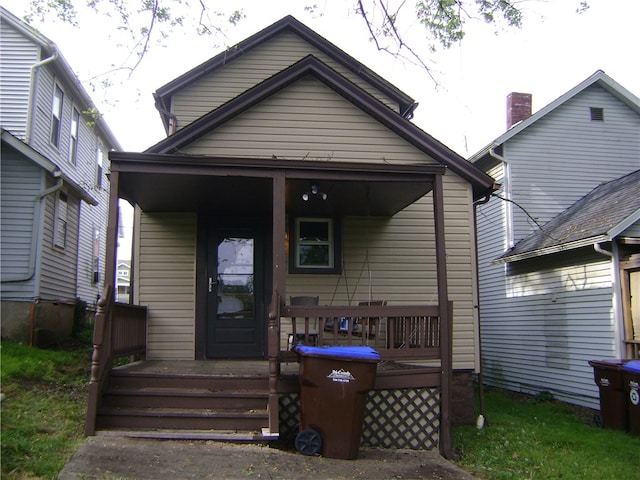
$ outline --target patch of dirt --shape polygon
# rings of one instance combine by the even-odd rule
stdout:
[[[437,451],[394,450],[361,448],[357,460],[342,460],[303,455],[262,445],[195,441],[148,440],[105,436],[88,438],[59,475],[58,480],[85,479],[155,479],[159,478],[202,479],[247,479],[291,480],[402,479],[414,479],[469,480],[473,477],[440,456]]]

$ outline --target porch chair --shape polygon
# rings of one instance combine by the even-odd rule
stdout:
[[[295,346],[301,344],[305,344],[305,333],[297,333],[296,324],[297,319],[291,318],[293,332],[288,334],[288,350],[291,350]],[[319,303],[319,296],[290,296],[290,305],[295,306],[317,306]],[[317,319],[315,319],[313,327],[310,326],[309,337],[309,343],[314,346],[317,345],[318,334],[317,333],[317,324],[316,326]]]
[[[366,336],[366,338],[375,338],[379,337],[380,331],[380,317],[368,317],[366,318],[360,318],[356,319],[355,324],[361,325],[361,332],[363,336]],[[387,306],[387,300],[371,300],[369,301],[362,301],[357,304],[360,306]]]

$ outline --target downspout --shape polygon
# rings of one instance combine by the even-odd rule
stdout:
[[[493,145],[489,150],[489,155],[493,158],[503,163],[504,167],[504,178],[503,185],[505,197],[509,200],[512,200],[511,189],[511,180],[510,163],[507,158],[494,152],[497,145]],[[513,246],[514,242],[512,215],[512,209],[511,202],[506,202],[506,215],[505,222],[507,241],[505,246],[505,250]]]
[[[474,209],[473,214],[474,227],[475,257],[476,279],[476,297],[478,301],[478,305],[476,305],[478,312],[478,350],[479,360],[478,383],[479,392],[480,414],[475,422],[478,429],[485,427],[486,417],[483,374],[482,365],[482,349],[481,326],[480,292],[479,285],[479,267],[478,252],[477,207],[488,203],[491,197],[491,193],[487,193],[484,197],[474,202],[473,205]]]
[[[36,82],[36,71],[41,67],[56,60],[59,55],[55,46],[51,46],[53,51],[51,56],[32,65],[30,71],[30,84],[31,86],[29,96],[27,115],[27,121],[25,133],[25,143],[30,145],[31,131],[34,98],[36,90],[35,86]]]
[[[35,275],[36,253],[41,222],[40,219],[40,208],[42,199],[47,196],[60,190],[63,185],[62,173],[60,170],[56,170],[51,174],[58,179],[55,185],[39,193],[34,199],[34,225],[32,231],[32,236],[29,260],[29,264],[27,272],[24,274],[12,276],[3,276],[2,283],[28,281]]]
[[[612,288],[613,296],[612,300],[613,304],[614,324],[614,335],[616,340],[615,345],[615,354],[616,358],[621,358],[623,357],[620,345],[624,340],[620,327],[622,323],[623,315],[621,311],[621,306],[619,300],[620,295],[619,290],[620,281],[619,274],[619,267],[617,263],[617,257],[614,253],[604,249],[600,243],[594,243],[593,247],[596,252],[611,258],[612,266]],[[615,250],[615,241],[613,244]]]

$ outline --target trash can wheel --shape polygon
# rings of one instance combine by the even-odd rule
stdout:
[[[322,438],[318,432],[312,429],[307,429],[302,431],[296,436],[295,443],[296,450],[303,455],[312,456],[318,454],[322,447]]]

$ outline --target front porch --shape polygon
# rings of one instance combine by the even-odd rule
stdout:
[[[110,302],[111,295],[105,291],[96,319],[89,408],[86,430],[87,435],[124,434],[135,437],[202,439],[229,441],[265,441],[290,438],[298,423],[300,386],[298,358],[287,340],[291,330],[304,341],[316,335],[318,345],[371,345],[380,353],[382,359],[377,368],[375,387],[369,394],[362,444],[392,448],[430,449],[442,442],[443,427],[441,422],[450,406],[442,393],[442,370],[440,364],[441,323],[436,306],[381,306],[333,307],[284,305],[273,329],[269,330],[269,339],[277,347],[278,355],[268,360],[247,360],[159,361],[145,360],[146,308]],[[340,319],[346,319],[347,331],[339,329]],[[333,326],[320,329],[314,333],[313,324]],[[282,328],[288,335],[279,334]]]

